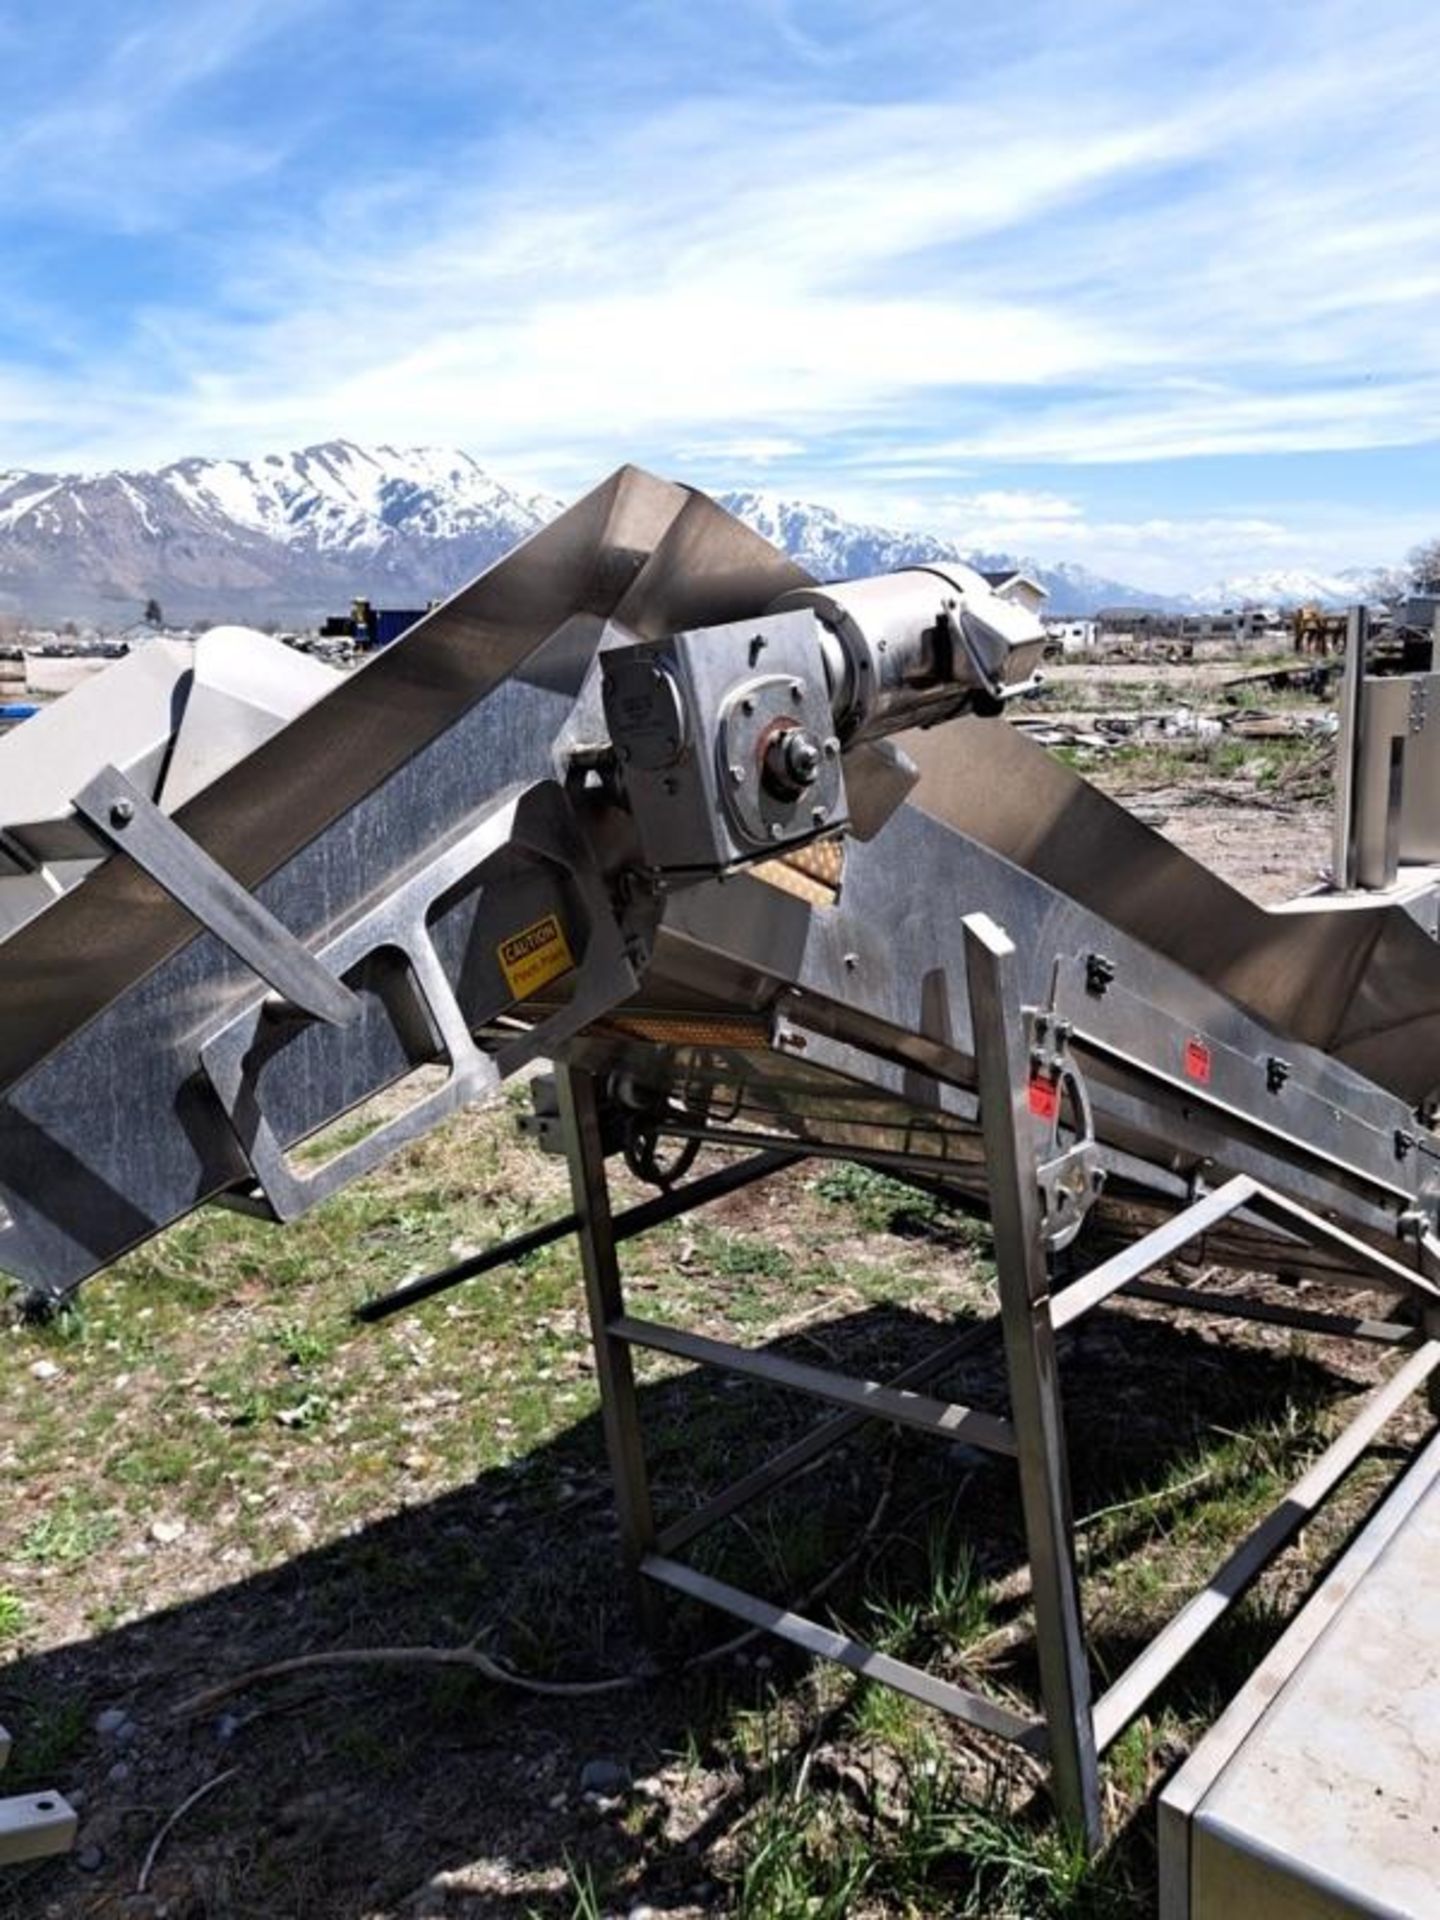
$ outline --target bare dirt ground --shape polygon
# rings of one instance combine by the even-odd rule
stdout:
[[[1271,905],[1312,889],[1328,871],[1331,849],[1329,809],[1309,799],[1276,798],[1254,773],[1240,772],[1213,778],[1200,765],[1188,783],[1182,778],[1164,778],[1155,786],[1132,785],[1122,771],[1113,790],[1137,816],[1256,901]],[[1106,768],[1088,769],[1097,784],[1111,788]]]
[[[1269,904],[1311,889],[1327,870],[1330,858],[1331,748],[1307,739],[1189,741],[1182,737],[1168,743],[1127,746],[1112,754],[1077,754],[1072,757],[1086,777],[1124,802],[1136,815],[1254,899]],[[1165,668],[1127,664],[1047,668],[1047,692],[1027,709],[1056,724],[1093,724],[1099,715],[1116,714],[1128,719],[1185,709],[1213,717],[1253,704],[1279,712],[1317,712],[1315,700],[1263,690],[1226,697],[1225,686],[1245,669],[1234,662],[1208,661]]]
[[[1107,1756],[1108,1852],[1088,1866],[1053,1828],[1033,1771],[906,1700],[757,1640],[735,1645],[723,1620],[677,1604],[658,1660],[640,1644],[620,1575],[575,1255],[563,1244],[374,1330],[351,1321],[356,1301],[562,1209],[563,1170],[516,1138],[507,1101],[456,1123],[284,1234],[223,1214],[188,1222],[89,1287],[73,1317],[0,1335],[0,1648],[0,1718],[17,1736],[9,1788],[59,1786],[81,1805],[80,1848],[70,1860],[0,1872],[0,1913],[16,1920],[394,1920],[729,1913],[783,1920],[846,1915],[1145,1916],[1154,1902],[1153,1792],[1275,1635],[1394,1460],[1377,1455]],[[1097,1683],[1113,1677],[1323,1441],[1377,1362],[1346,1343],[1123,1303],[1089,1317],[1062,1351],[1086,1607]],[[1009,1469],[916,1436],[868,1435],[692,1551],[700,1565],[837,1620],[879,1646],[1022,1705],[1036,1693],[1018,1519]],[[626,1274],[636,1312],[882,1378],[951,1327],[989,1311],[992,1277],[986,1231],[871,1173],[811,1164],[633,1243]],[[1269,899],[1307,884],[1325,856],[1325,783],[1312,763],[1268,748],[1233,761],[1110,755],[1095,776],[1244,889]],[[813,1417],[783,1396],[655,1359],[640,1371],[656,1503],[663,1521],[773,1452]],[[269,1661],[387,1648],[447,1650],[459,1663],[325,1665],[195,1699]],[[1002,1403],[1001,1369],[992,1345],[940,1389],[982,1407]]]

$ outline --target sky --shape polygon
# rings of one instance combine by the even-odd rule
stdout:
[[[714,490],[754,487],[983,548],[1077,562],[1151,590],[1184,591],[1260,570],[1385,565],[1440,529],[1440,16],[1434,0],[1021,1],[984,8],[949,0],[298,0],[0,0],[0,467],[71,471],[288,449],[327,439],[464,447],[502,479],[569,497],[626,459]]]

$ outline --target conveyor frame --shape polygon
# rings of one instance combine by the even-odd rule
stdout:
[[[1101,1838],[1098,1755],[1436,1365],[1440,1218],[1440,983],[1434,945],[1401,909],[1266,915],[994,719],[1039,656],[1041,629],[964,568],[926,569],[824,589],[703,497],[624,469],[367,666],[271,735],[240,698],[249,754],[193,765],[173,812],[135,776],[158,746],[151,712],[115,765],[60,779],[59,842],[47,801],[33,858],[107,857],[0,943],[0,1255],[7,1271],[49,1302],[206,1200],[293,1219],[534,1059],[554,1058],[574,1214],[529,1236],[578,1233],[625,1555],[647,1625],[660,1629],[660,1589],[677,1587],[1049,1758],[1062,1817],[1092,1846]],[[1353,1329],[1413,1352],[1211,1582],[1099,1700],[1092,1699],[1076,1564],[1056,1346],[1063,1329],[1126,1286],[1185,1309],[1197,1301],[1142,1277],[1186,1242],[1210,1233],[1232,1265],[1319,1266],[1381,1283],[1418,1316]],[[772,1150],[734,1185],[798,1154],[833,1154],[959,1190],[994,1220],[1000,1313],[893,1381],[856,1380],[627,1315],[617,1249],[623,1236],[720,1192],[713,1175],[616,1219],[605,1178],[612,1115],[637,1139],[674,1135]],[[1041,1720],[894,1660],[683,1566],[680,1548],[873,1417],[969,1442],[1017,1462],[1036,1623]],[[802,1390],[834,1409],[822,1427],[676,1524],[656,1531],[634,1384],[636,1346]],[[1008,1416],[920,1392],[961,1350],[996,1334],[1004,1346]],[[1118,1190],[1134,1243],[1062,1290],[1053,1262]],[[426,1092],[317,1164],[307,1144],[416,1072]],[[764,1114],[763,1131],[731,1130],[711,1099],[725,1087]]]
[[[557,1064],[556,1080],[574,1210],[562,1218],[362,1311],[375,1319],[463,1279],[573,1231],[579,1245],[623,1555],[642,1629],[658,1645],[665,1635],[659,1588],[694,1598],[1048,1761],[1056,1807],[1067,1826],[1093,1850],[1104,1839],[1099,1759],[1269,1562],[1314,1515],[1385,1426],[1440,1368],[1440,1338],[1426,1337],[1434,1316],[1423,1281],[1397,1262],[1246,1174],[1234,1176],[1086,1273],[1055,1288],[1040,1210],[1041,1184],[1029,1103],[1031,1073],[1014,945],[992,919],[976,913],[965,920],[965,964],[999,1294],[999,1314],[955,1335],[883,1384],[642,1319],[627,1311],[618,1247],[637,1232],[793,1163],[806,1151],[760,1155],[617,1215],[611,1209],[599,1076],[584,1066]],[[1058,1336],[1107,1300],[1126,1293],[1185,1311],[1216,1311],[1396,1347],[1401,1363],[1193,1596],[1101,1695],[1093,1696],[1078,1577],[1057,1350]],[[876,1650],[853,1637],[704,1573],[677,1556],[702,1533],[776,1489],[870,1420],[897,1424],[972,1445],[1018,1463],[1043,1707],[1037,1717]],[[640,1347],[814,1397],[832,1409],[828,1417],[768,1461],[662,1529],[653,1512],[633,1360]],[[1342,1260],[1360,1278],[1420,1294],[1419,1324],[1316,1313],[1145,1280],[1155,1267],[1240,1215]],[[920,1391],[997,1334],[1003,1345],[1010,1400],[1008,1419]]]

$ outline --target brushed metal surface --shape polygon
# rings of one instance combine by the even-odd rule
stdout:
[[[742,616],[808,577],[705,497],[626,466],[414,627],[235,768],[190,800],[175,816],[186,832],[244,886],[255,889],[503,684],[535,684],[574,703],[605,622],[613,617],[642,638]],[[7,1085],[187,942],[194,930],[187,916],[127,860],[117,856],[0,947],[0,1087]],[[325,916],[325,891],[311,887],[308,926],[293,922],[305,938]],[[474,771],[476,805],[493,796],[494,787],[479,764]]]
[[[674,893],[615,886],[628,937],[655,951],[644,992],[656,1004],[762,1010],[795,993],[818,1053],[829,1042],[890,1063],[861,1077],[923,1121],[952,1113],[971,1068],[960,934],[964,914],[988,910],[1017,942],[1027,1004],[1047,1005],[1057,965],[1075,967],[1102,943],[1120,970],[1111,998],[1081,1019],[1107,1151],[1142,1154],[1182,1179],[1246,1171],[1363,1232],[1391,1238],[1400,1212],[1440,1188],[1440,1166],[1405,1105],[1440,1079],[1440,955],[1403,911],[1271,915],[1254,906],[997,719],[903,736],[921,784],[869,841],[850,840],[838,899],[810,905],[746,877]],[[512,795],[562,772],[566,749],[604,742],[597,657],[603,645],[750,620],[806,576],[706,497],[625,468],[183,805],[176,824],[309,949],[331,945]],[[121,853],[0,946],[0,1266],[32,1284],[65,1287],[208,1198],[254,1176],[254,1165],[200,1069],[205,1043],[256,999],[256,980]],[[283,1150],[417,1063],[372,991],[353,1037],[337,1052],[318,1030],[298,1036],[275,1100],[274,1137]],[[545,863],[517,861],[439,912],[433,931],[467,1017],[480,1026],[507,1005],[478,935],[498,897],[534,917],[565,908]],[[634,862],[634,820],[587,789],[575,807],[610,874]],[[1190,1089],[1155,1066],[1193,1026],[1212,1050],[1215,1085]],[[1290,1074],[1282,1100],[1249,1086],[1282,1040]],[[752,1086],[768,1077],[758,1054],[746,1066]],[[1131,995],[1141,1014],[1112,1032]]]
[[[922,776],[911,803],[1012,860],[1239,1003],[1283,1034],[1329,1052],[1413,1103],[1440,1088],[1440,949],[1401,907],[1385,905],[1338,914],[1297,906],[1277,915],[1252,902],[1037,745],[1010,728],[967,717],[938,730],[897,736]]]
[[[1335,1920],[1359,1916],[1432,1920],[1440,1887],[1440,1663],[1440,1442],[1432,1442],[1163,1796],[1162,1829],[1164,1920]]]
[[[397,889],[509,792],[553,777],[555,745],[583,698],[608,621],[650,637],[678,622],[718,622],[772,599],[798,572],[763,541],[704,498],[626,468],[181,808],[175,822],[307,946],[323,945]],[[0,1267],[30,1284],[62,1290],[252,1171],[233,1127],[199,1071],[204,1042],[255,998],[255,978],[124,855],[117,854],[0,948]],[[377,1005],[338,1055],[309,1034],[296,1045],[316,1071],[289,1075],[276,1116],[276,1138],[286,1146],[404,1072],[409,1064]],[[473,1018],[486,1019],[488,979],[475,963],[472,900],[447,904],[432,928]],[[535,884],[533,865],[517,869],[510,897],[517,910]]]

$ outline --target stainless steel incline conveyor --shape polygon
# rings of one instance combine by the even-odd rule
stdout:
[[[1430,1104],[1440,1084],[1440,952],[1397,907],[1265,914],[1008,728],[1005,709],[1032,682],[1044,639],[1038,623],[958,562],[822,586],[699,493],[626,467],[357,671],[333,681],[261,651],[140,656],[0,744],[0,1270],[52,1301],[203,1202],[292,1219],[533,1061],[553,1062],[532,1126],[569,1158],[574,1211],[541,1233],[579,1235],[627,1560],[648,1619],[665,1588],[697,1596],[1047,1756],[1062,1814],[1093,1843],[1101,1831],[1097,1755],[1436,1365],[1439,1163]],[[1147,1275],[1200,1240],[1210,1262],[1377,1288],[1392,1304],[1368,1319],[1225,1297],[1225,1306],[1392,1346],[1397,1368],[1309,1473],[1131,1669],[1093,1699],[1073,1547],[1056,1355],[1065,1329],[1123,1289],[1190,1310],[1208,1297]],[[643,1320],[626,1310],[618,1249],[626,1236],[804,1156],[848,1157],[935,1187],[993,1220],[1008,1408],[964,1408],[929,1393],[956,1346],[890,1383],[855,1379]],[[1014,1462],[1030,1558],[1042,1697],[1037,1715],[920,1671],[695,1571],[683,1545],[873,1417],[960,1438]],[[663,1532],[653,1522],[631,1363],[641,1346],[811,1393],[831,1410],[814,1435]],[[661,1192],[628,1215],[611,1214],[605,1162],[617,1151]],[[325,1160],[299,1149],[388,1089],[384,1116]],[[685,1180],[698,1146],[750,1149],[751,1159]]]

